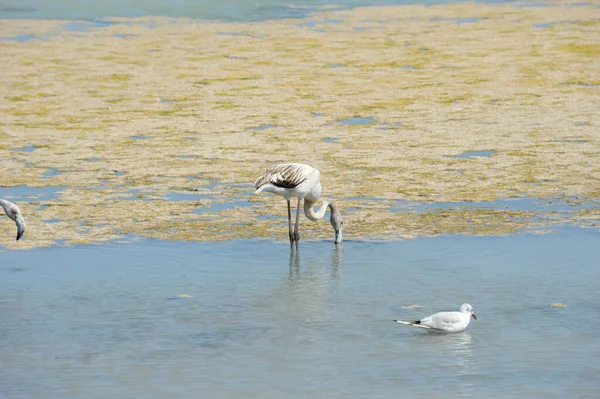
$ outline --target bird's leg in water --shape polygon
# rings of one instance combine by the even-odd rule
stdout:
[[[288,217],[289,237],[290,241],[290,245],[292,245],[294,241],[294,236],[292,227],[291,216],[291,207],[290,200],[288,199],[286,199],[287,203]]]
[[[295,240],[297,244],[300,238],[299,229],[299,224],[300,208],[301,198],[298,198],[298,202],[297,206],[296,215],[295,227],[294,234],[294,240]]]

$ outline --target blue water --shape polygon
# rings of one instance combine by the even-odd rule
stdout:
[[[20,152],[24,152],[28,153],[34,151],[38,149],[38,147],[31,145],[21,148],[15,149],[13,149],[13,151]],[[26,36],[28,35],[24,35],[22,36]]]
[[[226,21],[260,21],[270,19],[303,18],[311,14],[322,10],[323,6],[336,5],[329,8],[331,10],[349,9],[354,7],[378,5],[422,4],[441,4],[453,2],[449,0],[380,0],[375,3],[365,0],[301,0],[297,1],[287,0],[278,1],[274,0],[256,0],[252,1],[230,0],[181,0],[163,1],[153,0],[143,1],[139,0],[134,1],[107,0],[94,2],[81,0],[4,0],[0,6],[0,18],[27,18],[40,19],[91,20],[95,23],[97,19],[113,17],[136,17],[152,15]],[[503,3],[512,1],[498,0],[484,1],[490,3]],[[532,5],[545,5],[545,0],[534,2]],[[463,23],[474,22],[465,19]]]
[[[257,127],[250,128],[247,130],[256,131],[261,131],[275,128],[277,127],[276,125],[268,124],[264,124]]]
[[[519,234],[496,237],[445,236],[392,242],[347,241],[337,248],[329,241],[301,242],[299,253],[290,253],[288,244],[259,240],[196,243],[141,240],[101,245],[62,246],[0,253],[0,360],[0,391],[6,399],[133,398],[433,398],[594,398],[600,390],[600,340],[600,306],[597,293],[600,271],[597,266],[599,230],[564,227],[557,233],[542,235]],[[472,303],[479,318],[463,334],[433,335],[393,323],[392,319],[415,319],[439,310],[456,309],[463,302]],[[549,307],[553,303],[565,304],[565,309]]]
[[[22,201],[24,199],[35,201],[48,201],[57,199],[60,191],[67,187],[61,186],[33,187],[26,186],[0,187],[0,198],[10,200],[16,202]]]
[[[48,168],[50,169],[41,176],[44,178],[48,178],[61,175],[64,173],[59,171],[55,168]]]
[[[471,151],[452,156],[449,156],[449,158],[460,158],[467,159],[475,157],[489,157],[491,156],[496,152],[492,150],[489,151]]]
[[[376,123],[372,117],[359,117],[355,116],[347,119],[336,122],[340,125],[344,126],[351,125],[349,126],[367,125],[371,125]]]

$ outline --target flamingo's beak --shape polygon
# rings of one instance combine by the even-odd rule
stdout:
[[[471,317],[475,320],[477,320],[477,317],[475,313],[471,313]]]
[[[339,230],[335,230],[335,244],[338,244],[342,242],[342,231],[340,228]]]

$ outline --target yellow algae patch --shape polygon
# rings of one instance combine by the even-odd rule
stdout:
[[[288,161],[306,162],[322,170],[323,194],[342,206],[348,238],[406,238],[447,233],[499,234],[569,222],[597,228],[600,214],[581,205],[600,198],[599,80],[600,72],[600,35],[595,4],[571,7],[568,2],[539,7],[462,3],[433,6],[367,7],[341,11],[324,10],[307,19],[228,24],[169,18],[115,19],[111,26],[73,33],[62,28],[67,21],[1,20],[0,37],[3,97],[0,112],[0,157],[4,166],[0,187],[63,187],[50,199],[15,198],[29,224],[24,239],[15,244],[11,223],[2,223],[2,245],[10,249],[108,240],[127,234],[166,239],[211,240],[258,237],[286,239],[285,200],[271,196],[252,197],[252,182],[272,163]],[[571,210],[492,209],[480,205],[500,199],[523,197],[577,199]],[[330,224],[302,221],[302,239],[333,239]],[[425,204],[427,209],[397,210],[402,203]],[[36,41],[10,41],[14,35],[35,35]],[[461,205],[435,209],[438,202]]]
[[[412,304],[414,305],[409,305],[401,306],[401,308],[406,309],[418,309],[423,307],[420,305],[416,305]]]
[[[550,308],[558,308],[563,309],[567,308],[567,305],[560,303],[552,303],[551,305],[550,303]]]

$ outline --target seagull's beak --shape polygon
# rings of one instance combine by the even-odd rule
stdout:
[[[25,222],[23,218],[21,217],[17,217],[15,220],[15,221],[17,228],[17,234],[16,239],[17,241],[21,238],[25,231]]]
[[[471,317],[475,320],[477,320],[477,317],[475,313],[471,313]]]

